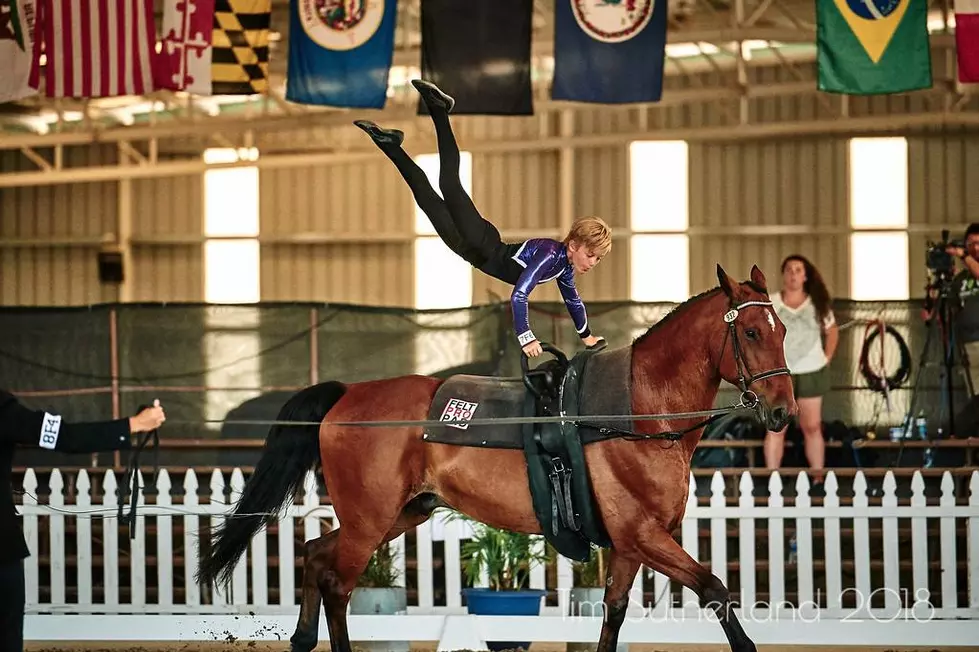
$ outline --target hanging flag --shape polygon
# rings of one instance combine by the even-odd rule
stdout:
[[[212,38],[215,16],[215,0],[164,0],[162,40],[164,57],[166,61],[169,76],[165,87],[174,90],[180,90],[199,95],[211,95]]]
[[[47,97],[89,98],[147,94],[165,86],[167,75],[166,62],[156,50],[156,30],[153,11],[153,0],[89,0],[83,3],[72,0],[38,0],[36,56],[42,48],[46,58],[44,70],[44,92]],[[40,75],[39,66],[33,66],[30,83],[37,85]]]
[[[0,0],[0,103],[15,101],[37,94],[36,85],[32,87],[30,83],[31,66],[34,59],[34,48],[35,0]]]
[[[955,31],[958,71],[958,81],[962,83],[979,83],[979,0],[955,0]]]
[[[290,31],[286,99],[297,103],[354,108],[383,108],[386,101],[390,68],[392,63],[397,6],[397,0],[293,0],[290,10]]]
[[[211,93],[215,95],[236,95],[265,94],[268,89],[269,35],[271,20],[271,0],[216,0],[212,38]]]
[[[821,91],[864,95],[899,93],[932,87],[932,67],[927,22],[927,0],[816,0],[818,87]]]
[[[662,93],[668,7],[667,0],[622,0],[615,2],[596,2],[589,0],[555,0],[555,17],[554,76],[551,93],[552,99],[611,104],[660,101]]]
[[[532,115],[531,49],[533,0],[472,0],[466,3],[455,0],[421,0],[421,78],[433,83],[455,99],[453,114],[510,115]],[[419,99],[417,111],[421,114],[428,114],[426,105]]]

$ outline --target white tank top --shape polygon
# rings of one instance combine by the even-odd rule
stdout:
[[[786,363],[791,373],[799,374],[817,371],[826,366],[827,362],[823,346],[822,329],[830,327],[836,323],[834,314],[831,310],[827,313],[821,328],[811,297],[807,296],[803,303],[796,308],[791,308],[783,303],[780,292],[769,295],[777,314],[786,329],[784,348]]]

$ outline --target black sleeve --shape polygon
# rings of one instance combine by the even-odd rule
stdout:
[[[0,389],[0,441],[38,448],[44,448],[67,453],[88,453],[128,449],[132,446],[128,418],[101,422],[71,423],[64,421],[61,416],[38,410],[31,410],[24,406],[11,394]]]

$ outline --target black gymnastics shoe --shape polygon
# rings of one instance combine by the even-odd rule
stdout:
[[[404,133],[396,129],[385,129],[370,121],[364,120],[357,120],[352,123],[369,134],[373,141],[379,144],[401,146],[404,139]]]
[[[411,83],[421,95],[430,110],[433,106],[445,109],[447,113],[451,111],[456,101],[450,96],[442,91],[435,85],[430,82],[418,79],[414,79]]]

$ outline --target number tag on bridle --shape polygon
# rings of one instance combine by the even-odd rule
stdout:
[[[736,309],[732,309],[725,314],[723,318],[726,323],[732,323],[738,316],[740,312]]]

